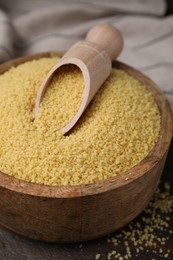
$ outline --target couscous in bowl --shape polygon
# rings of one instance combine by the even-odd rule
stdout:
[[[136,70],[118,62],[114,62],[114,67],[125,71],[144,84],[153,95],[159,108],[161,119],[161,124],[159,137],[154,147],[146,157],[129,170],[116,176],[90,184],[72,185],[51,185],[31,183],[13,177],[0,172],[0,194],[1,198],[0,203],[0,223],[4,226],[17,233],[32,238],[46,241],[59,242],[75,242],[93,239],[114,231],[127,224],[143,210],[151,198],[159,182],[160,176],[163,169],[172,136],[173,127],[172,124],[172,113],[169,104],[162,93],[159,91],[153,82]],[[0,69],[1,74],[8,70],[12,66],[16,66],[30,60],[59,55],[59,53],[46,53],[26,57],[12,61],[2,65]]]

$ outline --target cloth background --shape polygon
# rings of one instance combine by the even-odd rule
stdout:
[[[0,61],[1,63],[9,59],[28,54],[52,50],[65,50],[77,41],[83,39],[90,27],[96,24],[107,22],[115,26],[122,32],[124,39],[124,50],[118,59],[144,72],[160,86],[167,96],[173,107],[173,15],[166,15],[167,3],[163,0],[63,0],[0,0]]]

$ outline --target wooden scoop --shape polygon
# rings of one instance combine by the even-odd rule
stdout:
[[[78,111],[69,123],[61,129],[63,134],[67,133],[76,123],[79,119],[96,93],[103,83],[109,76],[112,68],[112,61],[119,55],[123,47],[123,39],[121,33],[114,27],[109,24],[101,24],[103,25],[98,25],[92,28],[87,34],[85,41],[81,41],[73,45],[65,54],[61,59],[49,72],[43,81],[41,86],[38,92],[34,111],[37,115],[39,108],[40,102],[41,102],[45,94],[47,88],[53,75],[57,69],[64,65],[69,64],[73,64],[79,67],[82,72],[84,79],[84,92],[83,99],[80,106]]]

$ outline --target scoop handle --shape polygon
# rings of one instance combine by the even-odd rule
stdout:
[[[87,41],[93,42],[101,46],[107,53],[112,61],[118,57],[121,52],[123,48],[123,38],[121,34],[118,29],[113,26],[109,24],[99,24],[101,25],[97,25],[91,28],[88,32],[85,39]]]

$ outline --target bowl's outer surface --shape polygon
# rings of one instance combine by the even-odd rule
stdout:
[[[14,178],[0,172],[0,224],[17,233],[32,238],[47,241],[57,242],[61,243],[66,242],[76,242],[88,240],[99,237],[114,231],[125,225],[138,215],[146,206],[151,198],[159,182],[164,165],[171,140],[173,131],[173,123],[172,112],[169,104],[165,97],[162,93],[152,81],[138,71],[126,65],[119,62],[113,62],[114,67],[124,70],[145,84],[148,89],[152,92],[158,105],[161,116],[161,127],[160,136],[154,148],[146,158],[130,170],[120,175],[107,180],[92,184],[81,186],[48,186],[28,183]],[[63,53],[57,52],[49,52],[25,57],[10,61],[0,66],[0,74],[12,67],[29,60],[45,57],[61,55]]]

